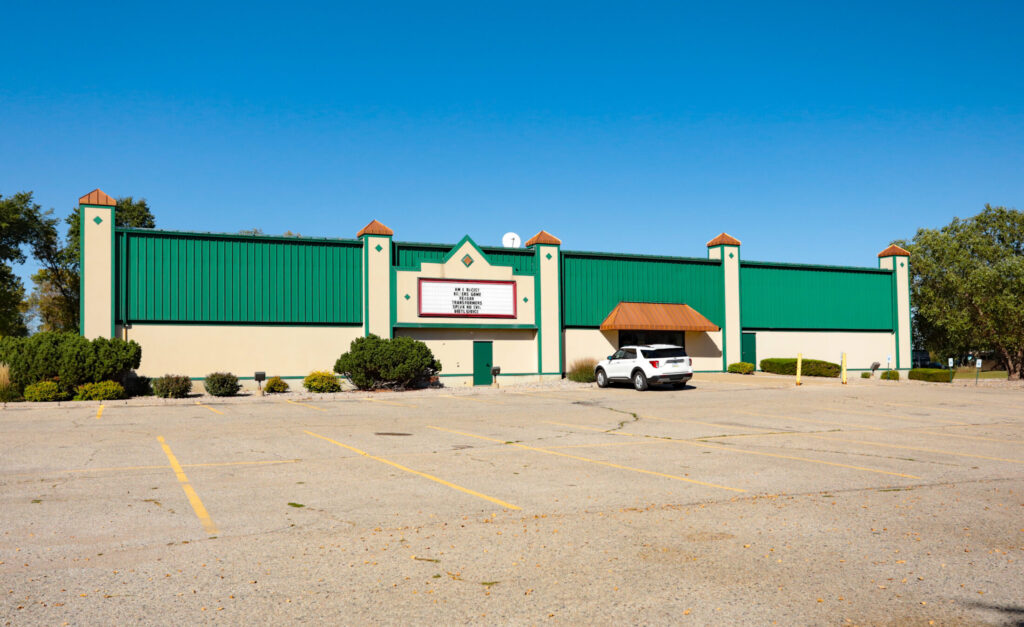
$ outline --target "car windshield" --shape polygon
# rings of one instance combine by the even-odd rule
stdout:
[[[663,349],[645,349],[642,351],[645,357],[649,359],[663,359],[683,357],[687,356],[684,348],[665,348]]]

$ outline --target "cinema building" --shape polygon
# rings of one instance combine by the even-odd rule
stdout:
[[[87,337],[118,337],[137,341],[144,348],[140,374],[156,377],[170,372],[200,378],[212,371],[228,371],[250,379],[255,371],[297,379],[316,369],[329,369],[354,338],[371,333],[383,337],[409,336],[425,342],[442,364],[445,385],[491,384],[491,366],[501,367],[500,384],[559,378],[577,358],[605,358],[620,345],[657,342],[684,345],[697,372],[723,372],[730,363],[798,355],[837,362],[845,351],[850,369],[869,369],[873,361],[900,369],[910,369],[911,339],[907,251],[893,245],[879,253],[877,268],[793,264],[743,260],[741,242],[724,233],[707,242],[705,257],[677,257],[564,250],[560,239],[542,230],[519,248],[480,246],[468,235],[452,245],[397,241],[392,230],[375,220],[356,232],[355,240],[179,232],[115,227],[114,200],[98,189],[80,199],[82,244],[81,333]]]

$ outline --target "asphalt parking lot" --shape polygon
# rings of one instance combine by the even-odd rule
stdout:
[[[690,389],[638,392],[625,388],[572,387],[434,390],[401,394],[340,395],[333,399],[264,398],[232,403],[72,404],[43,408],[14,404],[0,411],[0,623],[13,624],[365,623],[832,624],[1021,624],[1024,611],[1024,388],[977,389],[921,384],[811,382],[796,389],[789,378],[698,375]]]

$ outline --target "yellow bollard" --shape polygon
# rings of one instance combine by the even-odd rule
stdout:
[[[799,353],[797,358],[796,377],[796,385],[799,386],[801,385],[802,355],[802,353]]]
[[[842,370],[842,384],[845,385],[847,384],[847,361],[846,354],[845,351],[842,355],[841,372]]]

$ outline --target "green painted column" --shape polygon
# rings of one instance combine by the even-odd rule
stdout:
[[[115,242],[114,237],[116,200],[97,189],[79,199],[80,231],[80,335],[89,338],[105,337],[110,338],[115,336]]]

